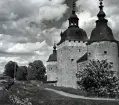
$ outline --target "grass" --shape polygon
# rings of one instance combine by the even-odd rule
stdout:
[[[48,86],[49,88],[61,91],[72,94],[84,96],[89,96],[89,94],[85,91],[79,90],[81,89],[68,88],[64,87],[52,86]],[[46,85],[46,87],[47,87],[47,86]]]
[[[63,91],[63,92],[70,93],[70,94],[74,94],[75,95],[85,96],[85,97],[94,97],[97,98],[98,96],[95,95],[94,93],[91,93],[91,92],[87,92],[80,89],[68,88],[67,87],[58,87],[58,86],[52,86],[50,85],[48,86],[46,85],[46,87],[51,88],[51,89],[55,89],[55,90]],[[103,98],[109,98],[108,96],[103,96]],[[102,98],[101,96],[100,98]],[[116,99],[118,99],[116,98]],[[118,96],[119,97],[119,96]],[[110,97],[111,98],[111,97]]]
[[[18,104],[13,104],[13,103],[11,104],[11,101],[7,97],[11,95],[14,95],[18,97],[22,100],[23,99],[28,98],[29,100],[32,104],[33,105],[119,105],[119,101],[96,101],[81,99],[75,99],[62,96],[54,92],[43,89],[46,88],[50,88],[54,89],[53,88],[57,90],[61,90],[69,93],[72,93],[80,94],[80,92],[78,93],[78,90],[70,88],[58,87],[50,86],[42,84],[39,84],[39,87],[35,86],[40,82],[36,81],[38,82],[31,84],[30,82],[26,82],[25,84],[20,83],[13,85],[11,89],[7,92],[8,94],[8,96],[6,95],[6,98],[4,98],[8,100],[4,100],[4,102],[2,102],[2,104],[1,103],[1,102],[0,100],[0,105],[15,105],[20,105]],[[18,93],[16,92],[19,91]]]

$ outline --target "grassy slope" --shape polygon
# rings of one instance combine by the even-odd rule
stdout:
[[[64,97],[55,93],[50,91],[44,90],[44,87],[48,87],[40,84],[39,88],[35,85],[37,84],[26,83],[24,84],[16,84],[13,86],[12,87],[9,91],[8,93],[9,97],[10,95],[14,95],[20,98],[21,100],[26,98],[27,97],[32,104],[35,105],[107,105],[105,104],[110,105],[119,105],[119,101],[96,101],[88,100],[74,99],[66,97]],[[0,105],[14,105],[12,104],[3,103],[1,104]],[[19,94],[17,94],[17,90],[19,90]],[[10,101],[6,98],[9,103]]]

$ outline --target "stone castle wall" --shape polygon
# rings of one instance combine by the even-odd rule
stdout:
[[[68,87],[77,88],[77,82],[76,84],[77,80],[76,76],[77,70],[77,65],[76,61],[87,52],[87,48],[86,43],[82,42],[66,41],[63,43],[59,46],[58,45],[57,55],[58,71],[58,81],[57,85],[59,86]]]
[[[47,81],[56,81],[57,79],[58,70],[57,66],[57,62],[48,62],[47,65]]]
[[[113,67],[115,67],[112,69],[118,73],[119,67],[119,59],[118,54],[119,56],[118,47],[118,46],[116,42],[104,41],[100,41],[102,42],[95,42],[88,46],[88,59],[91,60],[93,59],[98,60],[103,60],[107,59],[108,62],[112,62],[113,63]]]

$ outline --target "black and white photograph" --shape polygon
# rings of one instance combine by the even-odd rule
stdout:
[[[119,105],[119,0],[0,0],[0,105]]]

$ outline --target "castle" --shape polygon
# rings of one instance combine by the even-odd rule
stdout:
[[[112,63],[113,65],[113,71],[116,73],[118,73],[119,67],[119,50],[118,45],[119,47],[118,41],[114,38],[113,33],[110,27],[107,25],[108,21],[109,20],[105,19],[106,15],[103,10],[103,0],[100,0],[100,4],[99,9],[100,9],[98,15],[97,14],[98,19],[96,22],[96,26],[92,31],[90,38],[88,39],[86,32],[82,29],[80,27],[78,24],[79,19],[76,14],[75,6],[75,2],[73,2],[73,6],[72,13],[68,20],[69,20],[69,27],[65,31],[60,33],[61,38],[60,42],[57,45],[57,51],[56,49],[56,45],[54,44],[53,50],[53,54],[50,55],[48,60],[47,63],[47,81],[50,81],[56,83],[57,86],[69,87],[74,88],[78,88],[77,83],[76,73],[82,69],[86,65],[89,60],[103,60],[107,59],[107,61]]]

